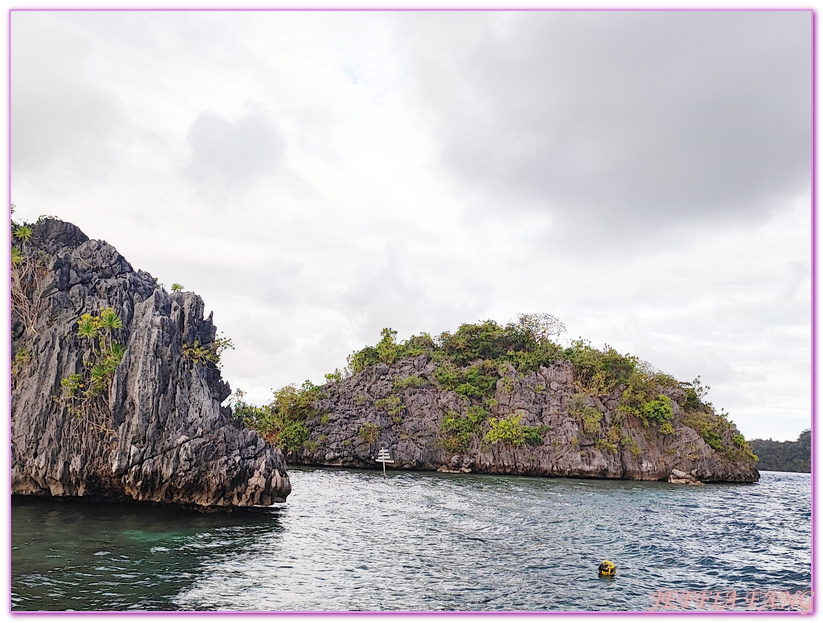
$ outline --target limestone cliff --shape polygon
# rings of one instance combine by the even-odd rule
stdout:
[[[394,461],[393,468],[524,475],[665,480],[677,469],[703,481],[752,482],[760,479],[751,450],[732,423],[698,398],[691,384],[678,382],[666,375],[644,371],[635,359],[579,345],[565,351],[555,346],[545,365],[523,364],[519,369],[503,360],[527,360],[504,343],[497,361],[464,359],[458,366],[444,360],[443,350],[429,344],[420,355],[365,365],[360,372],[316,388],[313,409],[305,413],[303,442],[287,448],[287,462],[298,464],[379,468],[375,460],[380,448],[388,449]],[[447,337],[464,350],[471,348],[471,338],[459,335]],[[392,359],[391,344],[384,339],[383,351]],[[374,357],[375,349],[360,351]],[[402,354],[403,344],[395,348]]]
[[[201,508],[264,505],[284,501],[291,489],[281,452],[252,431],[243,429],[221,403],[231,393],[217,366],[216,330],[211,317],[204,318],[204,301],[192,292],[165,292],[147,272],[135,271],[111,244],[87,238],[76,226],[54,219],[45,219],[19,233],[12,269],[11,488],[13,494],[92,497],[170,503]]]

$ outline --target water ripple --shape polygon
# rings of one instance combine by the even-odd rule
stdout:
[[[759,484],[678,487],[666,483],[475,476],[398,472],[385,478],[377,471],[291,470],[293,492],[286,505],[252,512],[200,515],[136,505],[93,505],[16,499],[12,503],[12,606],[14,610],[355,610],[495,610],[649,610],[656,591],[696,592],[809,591],[811,562],[810,475],[765,473]],[[595,567],[606,557],[616,562],[619,572],[615,578],[598,578]]]

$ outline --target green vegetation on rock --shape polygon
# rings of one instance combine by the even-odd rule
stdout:
[[[370,422],[365,422],[360,426],[359,433],[361,439],[367,443],[373,443],[379,438],[380,429],[378,425]]]
[[[601,412],[594,407],[585,404],[585,394],[578,393],[573,396],[571,402],[568,406],[568,412],[577,419],[585,434],[593,434],[599,431],[602,418]]]
[[[73,373],[61,380],[61,395],[55,399],[72,415],[90,420],[93,403],[98,396],[106,396],[111,387],[115,372],[125,353],[125,347],[113,339],[115,332],[123,328],[122,320],[112,308],[104,308],[95,316],[85,312],[77,322],[77,335],[89,345],[90,357],[84,360],[84,370],[80,373]]]
[[[230,338],[221,337],[217,337],[210,343],[204,346],[197,338],[193,344],[183,343],[182,348],[183,356],[194,363],[198,363],[215,367],[219,365],[221,356],[224,351],[228,349],[234,349],[234,346]]]
[[[14,334],[14,319],[21,323],[25,334],[32,335],[37,334],[36,327],[42,311],[43,294],[41,286],[48,270],[52,256],[41,249],[35,248],[32,243],[33,227],[49,216],[41,216],[35,224],[19,224],[11,219],[11,239],[10,260],[11,264],[10,279],[10,293],[12,317],[12,329]],[[15,212],[15,205],[11,203],[11,214]]]
[[[317,387],[308,382],[298,389],[292,385],[277,391],[271,405],[255,408],[239,402],[235,407],[237,418],[285,450],[323,451],[323,443],[339,444],[339,448],[356,448],[358,439],[371,445],[382,433],[402,439],[427,439],[427,445],[457,455],[502,444],[515,448],[546,444],[555,449],[568,437],[566,431],[547,441],[548,426],[523,425],[524,418],[536,416],[520,407],[534,400],[555,417],[558,409],[572,415],[579,428],[569,441],[585,454],[590,447],[613,456],[623,451],[638,459],[642,453],[641,444],[655,445],[685,426],[693,428],[712,449],[730,460],[751,464],[756,459],[749,445],[722,412],[718,414],[706,399],[707,389],[698,378],[686,384],[606,345],[600,349],[581,339],[560,343],[556,341],[566,328],[554,317],[546,314],[530,314],[502,326],[492,320],[462,325],[455,331],[432,336],[425,333],[400,341],[394,329],[384,328],[376,345],[362,348],[349,356],[346,368],[326,375],[327,386]],[[445,411],[436,431],[429,420],[422,429],[407,421],[406,402],[416,410],[423,404],[434,413]],[[324,409],[338,401],[350,415],[333,419],[345,437],[331,434],[329,416],[320,412],[322,398]],[[547,374],[558,375],[562,400],[555,403],[558,385]],[[686,456],[695,459],[698,449],[695,445]]]
[[[468,449],[474,436],[480,433],[482,424],[486,421],[489,414],[482,406],[475,405],[468,408],[465,415],[452,411],[447,412],[444,416],[441,425],[442,443],[446,450],[452,453],[462,453]]]
[[[314,402],[321,396],[322,388],[307,381],[299,388],[294,385],[289,385],[273,392],[273,399],[266,405],[260,407],[243,402],[244,392],[239,390],[233,394],[230,404],[235,416],[244,427],[254,430],[267,441],[286,451],[295,451],[301,449],[308,441],[311,433],[307,421],[321,415]]]
[[[321,388],[307,380],[300,388],[290,385],[284,387],[274,392],[273,400],[268,407],[271,413],[271,436],[273,440],[281,449],[294,451],[300,449],[311,435],[306,421],[320,415],[314,404],[321,394]]]
[[[245,391],[238,389],[232,394],[229,405],[232,409],[233,414],[242,424],[244,428],[248,428],[256,431],[265,438],[273,433],[273,423],[271,411],[268,407],[255,406],[244,401]]]
[[[500,443],[505,443],[517,447],[521,446],[525,443],[536,445],[543,443],[543,437],[544,427],[534,427],[521,424],[520,421],[523,415],[523,411],[517,411],[503,418],[491,418],[489,421],[490,428],[484,437],[484,441],[492,445]]]

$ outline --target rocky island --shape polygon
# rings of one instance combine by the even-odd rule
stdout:
[[[462,325],[455,333],[443,333],[435,339],[423,333],[398,344],[395,332],[385,328],[379,343],[352,354],[346,371],[327,375],[328,383],[320,387],[307,382],[300,388],[288,387],[276,392],[271,404],[259,409],[239,402],[237,412],[286,453],[287,461],[294,464],[375,468],[377,454],[383,447],[391,453],[394,468],[452,472],[671,481],[686,484],[757,481],[756,456],[732,422],[705,400],[706,389],[698,380],[682,383],[632,356],[623,355],[608,346],[598,350],[582,339],[563,347],[551,339],[559,321],[548,315],[526,315],[503,327],[492,321]]]
[[[166,292],[148,273],[134,269],[110,244],[89,238],[73,225],[49,217],[29,226],[12,223],[11,406],[11,494],[160,502],[198,508],[257,506],[285,501],[291,489],[281,452],[252,430],[244,429],[222,404],[231,392],[218,367],[219,354],[230,342],[217,336],[211,315],[205,319],[202,298],[190,292]]]
[[[156,502],[200,508],[256,506],[285,501],[291,489],[284,459],[295,465],[380,468],[375,459],[382,448],[392,454],[393,468],[464,473],[655,480],[688,484],[758,481],[757,456],[724,412],[716,413],[699,379],[682,383],[632,356],[578,340],[562,346],[555,340],[564,327],[552,315],[523,315],[503,327],[490,319],[433,337],[423,333],[398,343],[395,330],[384,329],[380,341],[350,355],[346,369],[329,374],[324,385],[287,386],[276,392],[270,404],[260,407],[244,403],[241,394],[232,395],[218,368],[220,354],[231,342],[219,335],[199,296],[173,287],[170,294],[145,271],[136,270],[108,243],[89,239],[75,225],[46,217],[33,225],[12,225],[11,493],[15,494]]]

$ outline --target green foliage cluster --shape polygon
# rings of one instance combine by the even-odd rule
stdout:
[[[380,409],[384,410],[390,416],[396,424],[402,423],[402,419],[401,414],[404,408],[403,402],[399,396],[395,394],[390,394],[388,397],[375,401],[375,406]]]
[[[419,375],[412,375],[399,379],[395,379],[393,386],[395,390],[401,390],[411,388],[419,388],[430,384],[428,380]]]
[[[647,427],[650,423],[654,423],[659,426],[659,430],[664,434],[673,434],[674,432],[671,422],[674,416],[671,399],[663,394],[659,394],[656,399],[644,403],[640,411],[640,418]]]
[[[771,440],[754,439],[750,443],[752,449],[759,458],[758,469],[769,471],[783,471],[811,473],[811,431],[807,429],[801,433],[796,441],[779,442]]]
[[[309,438],[310,432],[306,422],[310,419],[316,417],[320,413],[313,404],[321,397],[322,388],[313,384],[308,380],[299,388],[293,385],[286,386],[274,392],[273,399],[268,408],[271,414],[271,427],[268,439],[284,450],[298,451]]]
[[[683,406],[687,412],[702,410],[712,410],[713,407],[711,403],[706,401],[706,397],[711,387],[705,386],[701,382],[699,374],[691,383],[679,383],[680,387],[685,390],[686,396]]]
[[[622,391],[619,412],[638,418],[644,426],[657,425],[662,434],[673,434],[674,430],[672,424],[674,413],[670,397],[658,392],[659,388],[669,386],[676,381],[667,375],[662,375],[651,370],[646,366],[642,365],[637,367],[628,375],[626,388]]]
[[[410,348],[407,348],[407,343],[398,344],[396,340],[397,331],[389,328],[384,328],[381,332],[381,340],[374,346],[368,346],[350,355],[348,359],[348,366],[351,373],[358,373],[367,367],[379,363],[390,364],[402,357],[412,356]]]
[[[486,360],[464,368],[460,368],[451,363],[446,363],[437,367],[435,377],[441,388],[453,391],[462,396],[469,398],[485,399],[491,397],[494,393],[498,377],[498,368],[493,361]]]
[[[571,362],[575,369],[577,386],[582,392],[592,395],[601,395],[612,391],[619,386],[628,384],[633,373],[637,371],[639,361],[636,357],[628,355],[622,355],[608,345],[602,350],[592,347],[590,341],[580,339],[572,342],[562,353],[562,358]]]
[[[628,435],[624,435],[620,441],[621,445],[627,446],[632,454],[635,458],[639,457],[642,451],[640,447],[635,440]]]
[[[314,405],[321,396],[322,388],[307,381],[300,387],[289,385],[273,392],[272,400],[265,406],[257,406],[247,403],[243,400],[245,393],[240,389],[232,395],[231,406],[235,417],[247,428],[254,430],[268,442],[274,444],[284,451],[295,451],[305,448],[309,449],[310,430],[307,421],[321,414]]]
[[[596,434],[600,429],[600,423],[602,419],[602,414],[599,410],[592,406],[585,404],[585,394],[579,393],[573,396],[568,407],[568,413],[576,418],[586,434]]]
[[[699,433],[705,442],[712,448],[717,451],[722,452],[726,450],[723,440],[724,433],[731,428],[731,423],[724,418],[707,411],[693,411],[686,414],[683,423],[692,428]]]
[[[385,328],[381,331],[381,340],[374,346],[367,346],[348,357],[348,369],[350,374],[357,374],[367,367],[381,362],[389,364],[400,358],[428,355],[437,363],[447,363],[457,368],[462,368],[479,360],[512,363],[521,372],[532,371],[543,365],[548,365],[556,361],[564,350],[550,339],[564,332],[565,328],[559,320],[547,314],[521,314],[516,321],[503,326],[490,319],[476,324],[462,324],[455,333],[443,332],[435,339],[426,333],[415,335],[403,342],[397,342],[395,329]]]
[[[390,415],[395,415],[401,412],[403,408],[402,400],[395,394],[390,394],[388,397],[375,401],[375,405],[377,408],[385,410]]]
[[[758,456],[754,452],[751,445],[746,441],[743,435],[738,433],[733,436],[731,442],[731,446],[727,449],[726,453],[730,458],[735,459],[741,458],[750,460],[755,462],[759,460]]]
[[[194,363],[198,363],[215,367],[220,363],[220,359],[223,352],[228,349],[235,349],[231,339],[220,336],[215,338],[212,342],[206,345],[201,344],[198,338],[192,345],[184,341],[182,348],[183,356]]]
[[[544,440],[543,435],[546,427],[533,427],[524,425],[520,423],[523,414],[522,411],[517,411],[503,418],[491,418],[489,421],[490,428],[484,437],[484,441],[493,445],[500,443],[506,443],[516,447],[522,446],[525,443],[536,445],[542,444]]]
[[[11,311],[15,320],[19,320],[28,334],[36,334],[36,326],[40,316],[42,293],[40,287],[47,272],[51,256],[41,249],[36,248],[31,242],[33,235],[33,226],[29,224],[19,224],[11,219],[11,236],[10,261],[11,265],[10,278]],[[49,217],[41,216],[37,223]],[[16,211],[13,203],[11,209],[12,214]]]
[[[470,446],[473,436],[481,431],[481,426],[486,420],[489,414],[485,408],[479,405],[468,406],[465,416],[452,410],[446,413],[441,423],[442,443],[446,450],[452,453],[461,453],[466,451]]]
[[[114,333],[123,327],[122,320],[112,308],[104,308],[96,317],[86,312],[77,322],[77,332],[80,337],[90,343],[90,359],[84,359],[84,373],[74,373],[61,380],[62,393],[58,400],[72,414],[78,417],[86,415],[91,401],[109,390],[117,367],[122,360],[125,353],[125,347],[114,340]]]
[[[368,443],[374,443],[378,439],[380,431],[380,427],[376,424],[369,422],[365,422],[360,426],[359,433],[362,440]]]
[[[244,428],[248,428],[254,430],[259,433],[262,437],[266,438],[272,435],[274,426],[271,410],[266,406],[258,406],[247,403],[243,400],[245,393],[243,390],[238,389],[231,396],[229,405],[232,409],[234,417],[240,421]]]
[[[12,378],[18,376],[22,370],[26,368],[32,360],[32,356],[29,350],[24,347],[17,350],[12,360],[10,373],[11,371]]]

